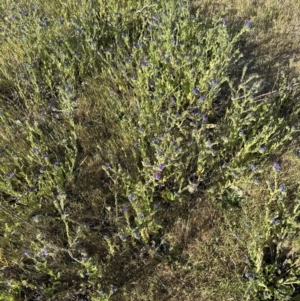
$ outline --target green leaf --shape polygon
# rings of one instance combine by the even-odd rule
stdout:
[[[171,191],[167,190],[168,191],[162,191],[161,195],[164,200],[169,201],[167,200],[173,201],[175,200],[175,196],[174,195]]]

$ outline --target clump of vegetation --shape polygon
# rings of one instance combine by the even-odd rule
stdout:
[[[300,293],[299,272],[299,182],[296,177],[299,166],[299,79],[288,67],[268,76],[247,50],[254,26],[251,18],[232,19],[232,11],[220,4],[209,6],[187,1],[130,1],[76,0],[43,2],[32,0],[1,3],[0,116],[0,141],[1,163],[0,193],[1,223],[0,235],[1,287],[0,300],[173,300],[179,297],[184,300],[298,300]]]

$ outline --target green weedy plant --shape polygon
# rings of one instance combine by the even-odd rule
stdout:
[[[21,291],[26,295],[26,291],[42,290],[42,295],[54,296],[61,289],[65,271],[61,271],[66,256],[79,263],[77,272],[95,273],[95,266],[88,261],[76,258],[74,254],[81,233],[74,233],[74,222],[69,216],[65,189],[72,176],[77,152],[75,127],[73,118],[75,97],[74,90],[79,76],[84,76],[76,69],[80,69],[73,52],[72,37],[63,42],[59,40],[61,33],[61,20],[56,20],[54,16],[45,17],[43,7],[34,3],[24,4],[17,7],[3,7],[3,11],[14,11],[14,15],[5,18],[6,23],[1,38],[1,48],[7,56],[8,62],[1,61],[1,88],[3,92],[1,102],[1,175],[1,218],[5,227],[0,231],[4,239],[1,243],[6,260],[5,275],[10,275],[13,268],[20,269],[14,277],[19,280],[1,278],[4,294],[11,296]],[[51,279],[47,287],[40,283],[40,277],[47,277]],[[26,274],[31,273],[32,267],[37,276],[27,278]],[[55,43],[62,44],[60,49],[56,48]],[[100,277],[99,269],[96,273]],[[14,98],[14,103],[9,99]],[[69,30],[68,25],[64,29]]]
[[[239,38],[246,30],[246,26],[237,37],[231,38],[222,22],[217,22],[210,26],[190,17],[187,5],[168,3],[165,7],[160,4],[144,7],[141,17],[144,26],[137,40],[130,43],[129,34],[123,32],[118,35],[117,60],[109,60],[110,56],[107,56],[107,71],[116,67],[120,74],[114,76],[130,86],[134,98],[129,109],[125,106],[118,108],[122,117],[121,124],[121,130],[130,132],[133,153],[131,157],[139,160],[138,164],[139,168],[138,175],[130,168],[126,167],[124,162],[110,168],[105,167],[106,171],[118,188],[120,195],[127,195],[130,202],[126,204],[132,207],[135,213],[137,227],[146,243],[149,238],[149,233],[159,230],[159,223],[152,223],[153,207],[153,199],[158,197],[167,201],[179,200],[181,195],[187,188],[187,179],[190,174],[196,172],[201,176],[204,172],[206,161],[205,157],[210,155],[211,151],[204,147],[208,128],[215,128],[215,124],[206,125],[208,116],[215,118],[213,103],[219,92],[221,85],[227,81],[226,72],[230,64],[239,58],[239,53],[234,51],[234,45]],[[124,94],[120,91],[114,91],[113,98],[124,99]],[[132,230],[128,227],[124,230],[129,234]],[[132,49],[130,55],[127,50],[131,45]],[[214,46],[217,39],[220,47]],[[114,74],[113,70],[107,72]]]
[[[237,49],[237,45],[250,29],[249,20],[238,33],[231,32],[224,19],[206,20],[198,15],[190,16],[188,1],[153,2],[81,1],[70,0],[66,2],[54,1],[52,5],[35,1],[13,5],[2,3],[0,8],[8,14],[1,22],[1,51],[6,58],[0,61],[1,121],[0,139],[1,157],[0,173],[1,219],[4,226],[1,230],[1,245],[4,276],[0,279],[4,298],[10,299],[18,295],[26,298],[35,291],[45,298],[64,299],[73,288],[84,294],[89,287],[92,300],[108,300],[118,289],[110,282],[121,281],[116,275],[114,263],[133,246],[141,248],[149,244],[151,239],[163,241],[161,213],[166,206],[190,200],[188,192],[190,175],[195,175],[204,186],[206,196],[213,201],[220,200],[226,203],[229,190],[240,185],[249,174],[249,164],[264,160],[290,140],[294,131],[289,125],[298,111],[292,112],[289,120],[280,115],[277,100],[282,110],[289,109],[288,102],[294,91],[282,89],[280,96],[269,102],[256,102],[254,95],[259,88],[259,76],[248,76],[244,67],[238,88],[231,80],[231,66],[241,59],[242,55]],[[99,197],[92,198],[91,192],[82,203],[69,191],[86,177],[80,170],[89,169],[88,160],[100,163],[105,173],[104,184],[98,181]],[[269,285],[272,263],[263,267],[257,256],[263,246],[250,245],[249,254],[254,262],[259,281],[255,282],[256,295],[269,291],[278,298],[288,294],[276,291]],[[93,94],[93,110],[97,112],[97,131],[75,121],[83,99],[88,99]],[[81,161],[80,142],[90,136],[92,151]],[[288,219],[283,207],[276,209],[271,203],[269,208],[283,220]],[[280,289],[292,290],[289,281],[279,277]],[[96,227],[91,216],[86,220],[84,215],[91,215],[90,207],[99,215]],[[88,178],[86,191],[95,189],[92,180]],[[109,224],[114,223],[109,231],[101,224],[102,219]],[[274,236],[273,228],[269,227],[266,234],[268,239]],[[290,275],[298,273],[296,264],[291,267]],[[104,80],[93,86],[91,78]],[[102,124],[102,120],[111,125],[111,129]],[[262,283],[266,289],[256,289]]]
[[[166,201],[182,200],[182,194],[188,189],[187,180],[190,175],[196,173],[209,187],[208,191],[213,198],[221,197],[229,187],[237,184],[242,175],[248,173],[250,163],[256,155],[257,160],[277,150],[291,139],[293,131],[284,119],[277,117],[277,102],[257,102],[253,96],[259,88],[259,78],[257,74],[246,78],[247,68],[242,71],[241,84],[236,88],[229,78],[230,66],[239,60],[242,56],[235,48],[237,43],[249,29],[250,25],[245,25],[239,33],[232,37],[227,29],[225,22],[218,20],[211,23],[199,22],[198,18],[191,18],[186,5],[169,3],[164,6],[145,6],[141,18],[144,25],[137,40],[131,42],[128,33],[123,31],[116,36],[118,44],[115,50],[118,54],[117,59],[111,60],[107,54],[107,70],[116,80],[127,84],[114,88],[112,95],[116,103],[126,100],[126,85],[130,87],[131,93],[129,106],[118,107],[121,116],[120,127],[123,132],[128,131],[131,139],[133,153],[128,160],[138,160],[139,172],[124,160],[111,168],[103,168],[113,180],[113,190],[117,201],[116,188],[121,196],[128,196],[129,202],[125,205],[133,208],[136,225],[146,242],[149,237],[148,231],[158,232],[159,224],[152,222],[153,208],[152,201],[158,197]],[[124,231],[129,235],[132,230],[129,226]],[[232,100],[222,103],[230,94]],[[229,95],[224,94],[224,87],[228,89]],[[266,152],[261,151],[261,147],[268,147]],[[127,50],[132,45],[131,53]],[[279,137],[272,139],[279,132]],[[160,9],[164,12],[158,15]],[[115,67],[119,73],[114,72]]]
[[[246,231],[242,232],[237,235],[237,242],[247,249],[246,265],[244,269],[244,277],[248,283],[248,288],[245,294],[246,300],[299,300],[299,237],[298,233],[299,207],[299,186],[296,194],[292,194],[288,187],[281,183],[280,167],[278,163],[273,163],[273,180],[267,181],[264,186],[267,193],[266,195],[267,201],[261,200],[262,205],[257,209],[259,213],[252,215],[256,217],[254,220],[249,213],[244,213],[248,215],[241,218],[241,222],[246,226]],[[260,220],[256,220],[259,215]]]

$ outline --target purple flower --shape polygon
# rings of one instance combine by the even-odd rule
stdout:
[[[199,100],[202,102],[204,101],[205,97],[206,96],[201,95],[203,96],[200,96]]]
[[[40,256],[42,257],[46,257],[48,255],[48,251],[45,249],[41,251]]]
[[[106,163],[105,165],[108,169],[112,169],[112,165],[110,163]]]
[[[38,154],[39,152],[38,148],[34,147],[33,149],[33,153]]]
[[[251,164],[250,167],[252,171],[253,171],[257,170],[257,166],[253,164]]]
[[[175,102],[175,98],[172,96],[170,99],[170,100],[173,104]]]
[[[249,222],[245,222],[245,226],[249,228],[251,227],[251,224]]]
[[[276,225],[279,225],[281,221],[280,220],[279,218],[274,218],[276,217],[272,216],[270,218],[272,222]]]
[[[10,179],[13,177],[14,177],[14,173],[13,172],[11,173],[6,174],[6,177]]]
[[[215,85],[219,84],[219,80],[218,79],[214,79],[213,82],[214,86]]]
[[[222,21],[223,25],[225,26],[227,23],[226,19],[223,18]]]
[[[128,212],[129,208],[127,205],[124,205],[122,211],[124,212]]]
[[[260,152],[265,152],[266,151],[266,147],[265,146],[261,146],[259,149]]]
[[[249,272],[246,272],[245,274],[246,278],[250,279],[249,280],[254,278],[253,274]]]
[[[161,178],[161,174],[162,173],[158,172],[154,174],[154,178],[157,180]]]
[[[278,172],[280,171],[280,165],[276,162],[274,162],[273,165],[274,169]]]
[[[24,253],[26,256],[30,256],[30,254],[28,250],[25,250]]]
[[[131,202],[136,198],[133,196],[134,195],[130,193],[128,196],[128,200]]]
[[[111,292],[115,292],[117,289],[118,288],[113,285],[111,285]]]
[[[165,167],[165,165],[163,164],[159,164],[159,169],[162,171]]]
[[[286,192],[286,186],[285,188],[284,184],[280,184],[279,187],[279,188],[282,192]]]
[[[152,142],[153,144],[157,144],[158,142],[158,140],[155,136],[153,139],[152,137]]]
[[[199,94],[199,90],[195,87],[194,86],[193,91],[194,95],[198,95]]]
[[[199,113],[199,109],[197,108],[192,111],[194,113],[192,114],[198,115]]]
[[[148,66],[148,62],[147,61],[143,61],[141,64],[141,66],[146,67]]]
[[[245,26],[250,29],[252,27],[252,23],[251,20],[247,20],[245,23]]]
[[[67,92],[71,92],[72,91],[72,87],[70,86],[66,86],[65,89]]]
[[[155,24],[158,24],[159,22],[157,18],[155,17],[152,18],[152,19]]]
[[[202,116],[202,120],[205,121],[207,121],[207,114],[203,114]]]

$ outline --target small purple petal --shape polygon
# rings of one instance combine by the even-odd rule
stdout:
[[[199,94],[199,90],[195,87],[194,86],[193,91],[194,95],[198,95]]]
[[[128,199],[131,203],[134,199],[134,198],[133,194],[129,194],[128,197]]]
[[[273,166],[278,173],[280,170],[280,166],[276,161],[275,163],[274,161]]]
[[[152,18],[152,19],[155,24],[158,24],[159,22],[157,18],[155,17]]]
[[[251,227],[251,224],[249,222],[245,222],[245,226],[249,228]]]
[[[286,192],[286,186],[285,188],[284,184],[280,184],[279,187],[279,188],[282,192]]]
[[[49,254],[48,253],[46,249],[45,249],[41,251],[40,255],[41,257],[45,257]]]
[[[159,167],[160,170],[163,170],[165,168],[164,164],[160,164]]]
[[[34,147],[33,149],[33,153],[38,154],[39,152],[38,148]]]
[[[279,218],[275,218],[274,216],[271,216],[270,219],[275,225],[279,225],[281,221],[280,220]]]
[[[115,292],[117,290],[117,286],[116,288],[113,284],[111,287],[111,292]]]
[[[157,180],[161,178],[161,174],[162,173],[158,172],[154,174],[154,178]]]
[[[264,152],[266,151],[266,147],[265,146],[261,146],[259,149],[259,151]]]
[[[14,177],[14,173],[13,172],[11,173],[6,174],[6,177],[10,179],[13,177]]]
[[[72,87],[70,86],[66,86],[65,89],[67,92],[71,92],[72,91]]]
[[[197,108],[193,110],[193,113],[196,115],[200,114],[199,113],[199,109]]]
[[[251,20],[247,20],[245,23],[245,26],[250,29],[252,27],[252,23]]]
[[[252,273],[248,272],[245,273],[246,278],[251,279],[255,278],[254,277]]]
[[[148,83],[149,87],[152,88],[154,87],[154,82],[150,80]]]

